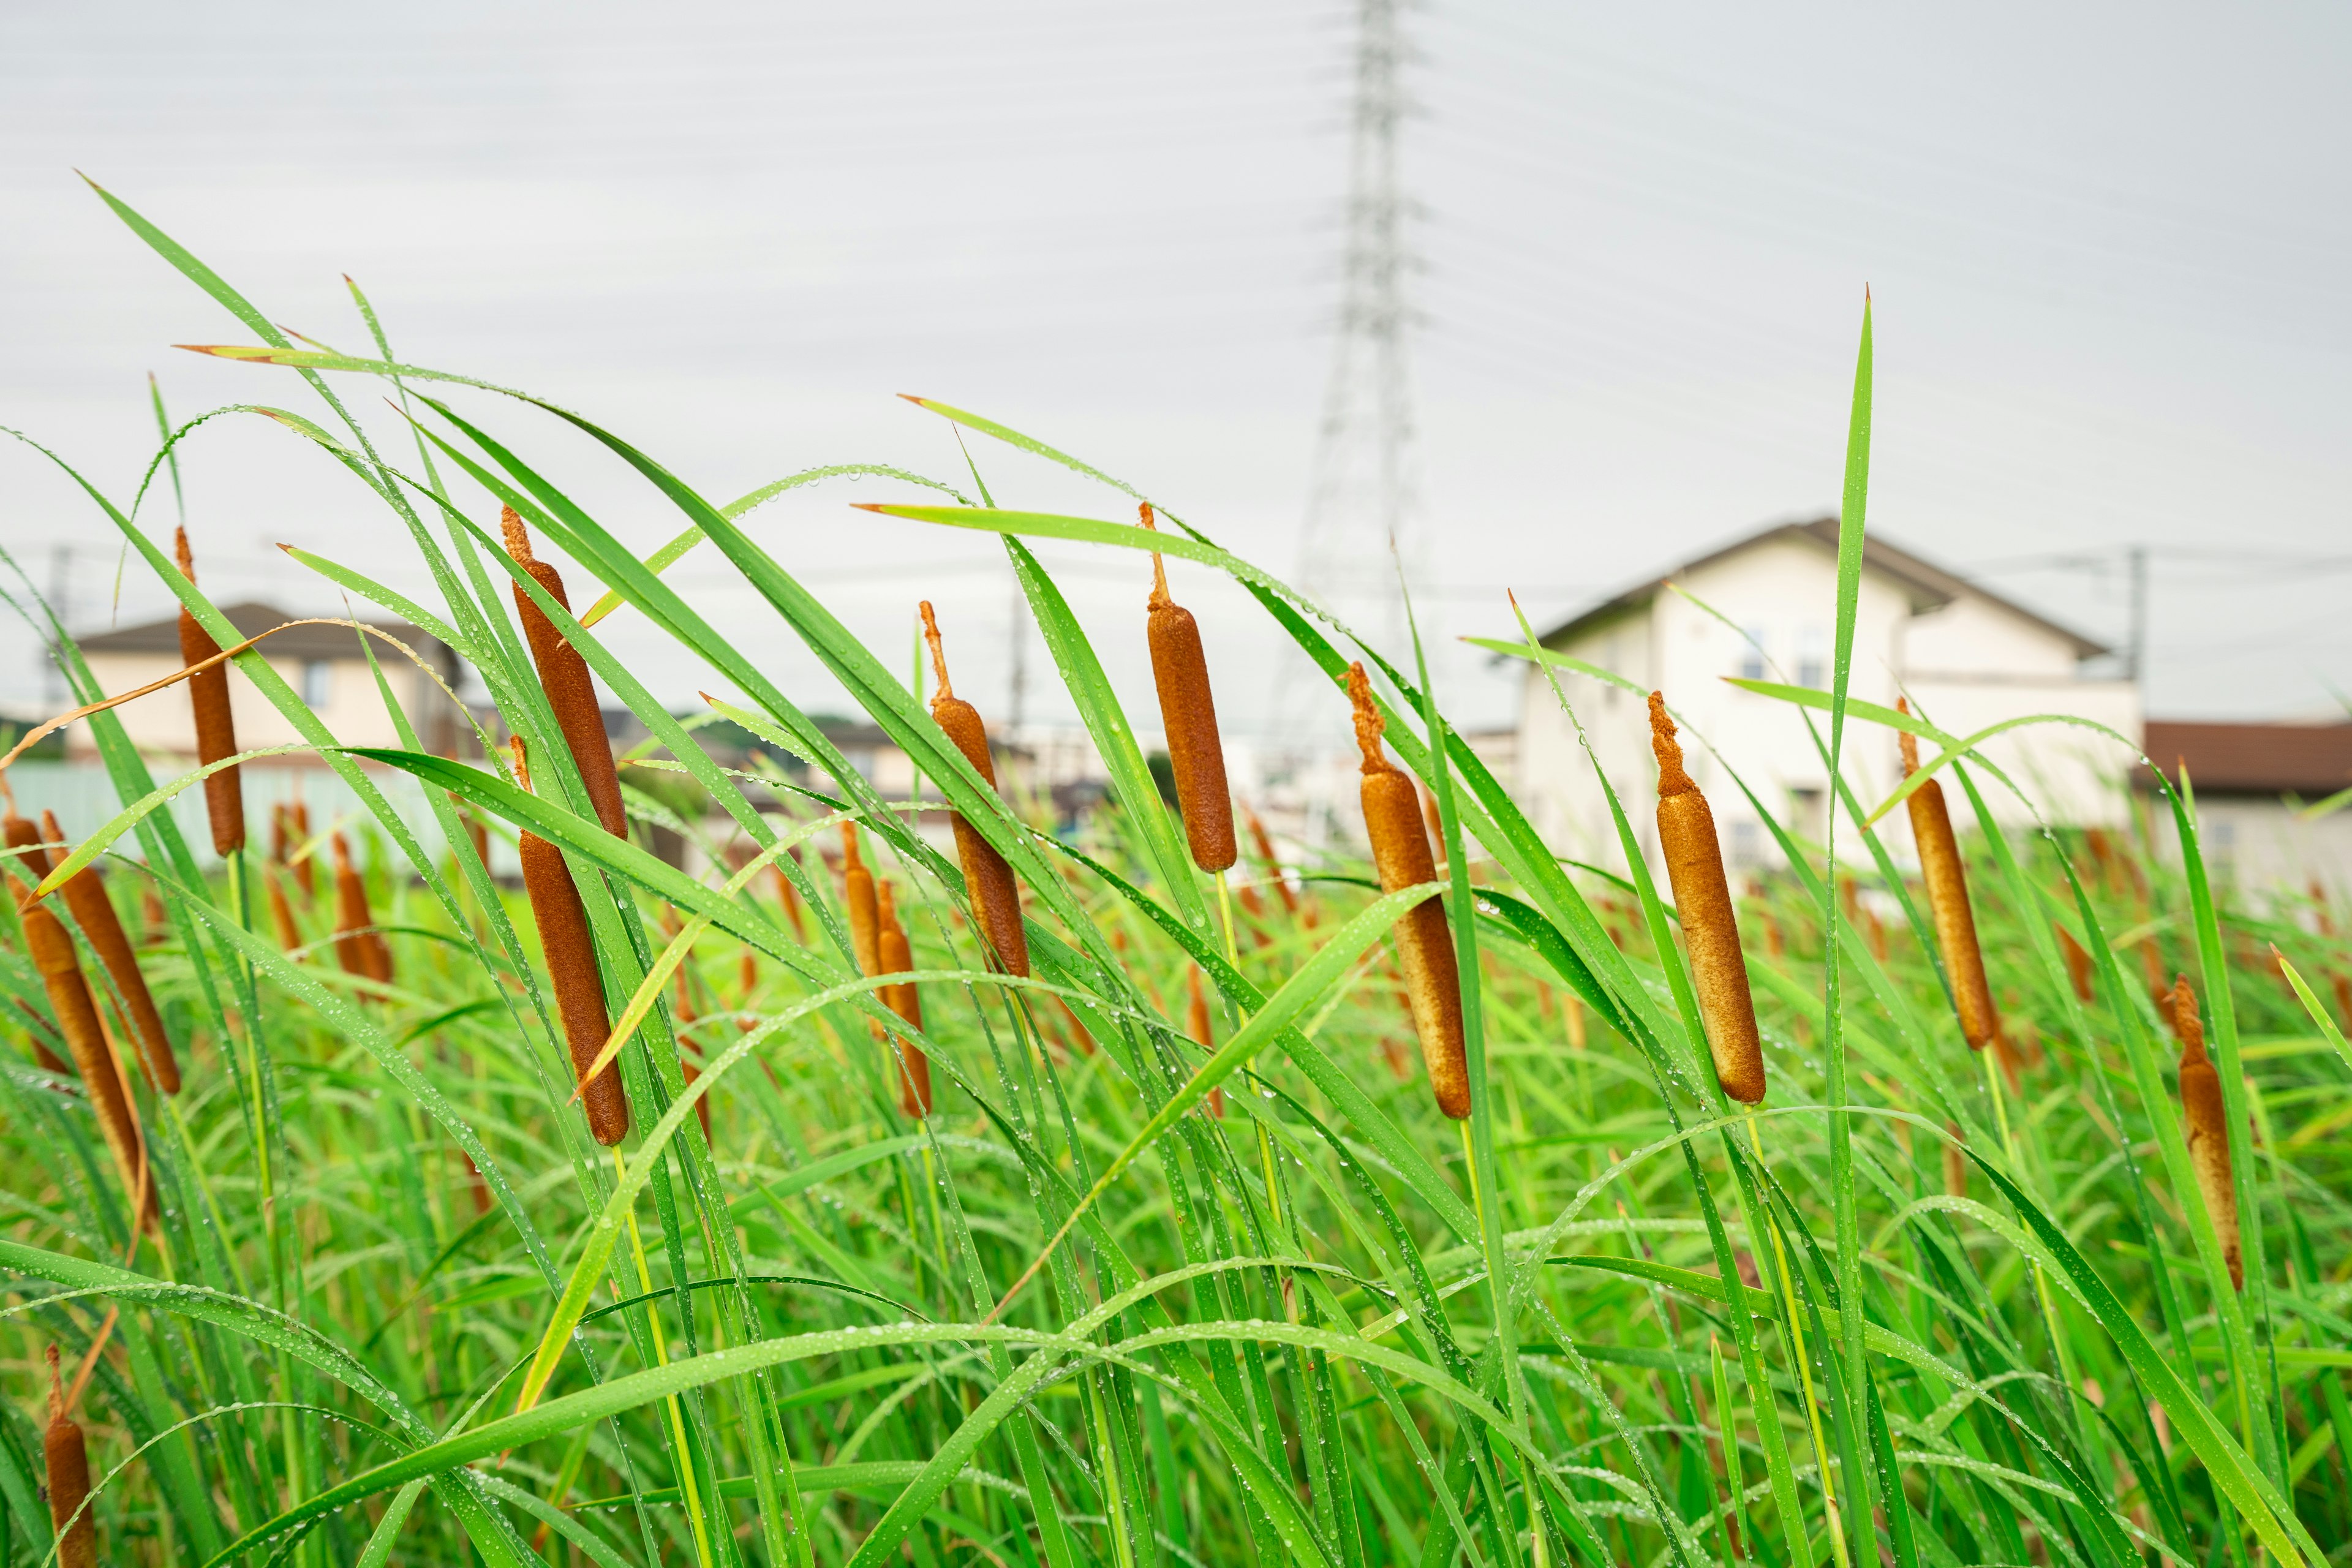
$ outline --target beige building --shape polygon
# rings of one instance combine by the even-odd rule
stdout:
[[[397,746],[399,740],[356,630],[346,625],[287,625],[297,618],[265,604],[243,603],[221,607],[225,616],[247,637],[284,626],[259,644],[257,650],[343,744],[358,746]],[[450,752],[469,731],[446,687],[456,689],[458,665],[453,649],[405,623],[369,623],[415,653],[413,658],[378,636],[368,639],[384,679],[426,750]],[[100,687],[110,694],[137,689],[184,668],[175,616],[79,639],[79,645]],[[194,758],[195,747],[192,710],[184,682],[124,704],[115,710],[141,752],[163,757]],[[243,675],[231,668],[229,687],[239,746],[247,750],[301,742],[292,722]],[[94,758],[95,745],[86,725],[76,725],[68,732],[67,757],[71,761]],[[289,755],[285,764],[300,766],[310,760]]]
[[[1616,595],[1549,631],[1543,644],[1664,693],[1692,731],[1685,740],[1690,773],[1710,798],[1732,865],[1755,869],[1780,862],[1771,837],[1728,773],[1735,769],[1763,806],[1800,837],[1819,843],[1825,822],[1827,773],[1798,707],[1727,684],[1739,677],[1826,689],[1830,685],[1836,608],[1836,519],[1827,519],[1769,527]],[[1853,698],[1891,707],[1900,693],[1940,728],[1963,735],[2008,719],[2052,712],[2084,717],[2137,741],[2142,723],[2137,689],[2128,679],[2085,678],[2083,663],[2109,650],[2081,635],[1872,534],[1865,548],[1849,690]],[[1556,853],[1604,865],[1622,864],[1614,829],[1592,767],[1541,671],[1531,668],[1524,687],[1516,757],[1518,781]],[[2132,752],[2079,727],[2043,725],[2009,731],[1984,748],[2050,822],[2122,824]],[[1604,681],[1560,671],[1560,686],[1653,857],[1654,766],[1643,700]],[[1846,778],[1868,807],[1900,780],[1895,732],[1876,723],[1849,723]],[[1995,812],[2007,822],[2029,819],[2028,807],[1985,780]],[[1908,834],[1897,822],[1886,840],[1907,859]]]

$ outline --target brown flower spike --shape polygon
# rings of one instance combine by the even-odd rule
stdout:
[[[1407,912],[1393,929],[1410,1009],[1438,1109],[1451,1120],[1466,1120],[1471,1110],[1457,958],[1442,901],[1432,897]],[[1412,779],[1387,761],[1381,742],[1385,722],[1373,701],[1368,677],[1360,662],[1351,665],[1347,679],[1361,762],[1360,803],[1383,893],[1435,880],[1435,868]]]
[[[929,1066],[926,1054],[910,1039],[899,1038],[892,1047],[898,1062],[901,1109],[908,1117],[919,1120],[929,1116],[932,1104]],[[878,973],[910,973],[913,969],[910,943],[896,914],[894,895],[890,884],[884,882],[878,888]],[[918,982],[907,980],[882,987],[882,999],[893,1013],[917,1031],[923,1026]]]
[[[876,881],[861,858],[857,827],[854,822],[843,822],[841,829],[844,852],[844,905],[852,940],[853,953],[860,974],[870,976],[879,974],[879,916]]]
[[[627,837],[626,820],[614,762],[589,671],[583,657],[570,645],[520,584],[514,584],[513,595],[550,709],[577,767],[600,824],[616,837]],[[509,554],[557,605],[571,609],[560,573],[552,564],[535,559],[527,528],[513,509],[504,508],[500,518]]]
[[[1192,614],[1171,599],[1162,558],[1155,550],[1151,554],[1154,585],[1148,599],[1148,639],[1172,774],[1192,858],[1202,870],[1213,873],[1230,868],[1239,858],[1234,812],[1202,637]],[[1156,531],[1153,510],[1147,502],[1139,509],[1143,528]]]
[[[10,876],[7,885],[18,902],[28,952],[41,976],[51,1008],[128,1193],[140,1189],[143,1153],[134,1115],[114,1053],[105,1033],[70,935],[45,903],[27,903],[28,892]],[[155,1193],[148,1184],[144,1209],[151,1220],[155,1213]]]
[[[1658,691],[1648,697],[1653,746],[1659,766],[1657,819],[1660,839],[1716,1074],[1727,1097],[1752,1106],[1765,1098],[1767,1080],[1750,988],[1711,807],[1685,770],[1675,731]]]
[[[2188,1133],[2188,1148],[2197,1184],[2218,1238],[2234,1288],[2242,1290],[2244,1282],[2240,1227],[2222,1089],[2215,1066],[2206,1053],[2203,1030],[2196,997],[2186,974],[2178,976],[2171,995],[2171,1011],[2183,1047],[2179,1065],[2179,1086]]]
[[[237,753],[226,663],[215,663],[187,679],[200,761],[206,766]],[[206,776],[204,783],[215,852],[225,858],[244,848],[246,838],[239,766],[230,766]],[[215,658],[222,649],[185,607],[178,617],[178,632],[184,665],[193,666]],[[191,552],[184,528],[175,533],[175,551],[180,572],[193,584],[195,580]]]
[[[1984,1049],[1999,1031],[2000,1024],[1990,994],[1967,886],[1966,877],[1940,783],[1930,779],[1908,796],[1907,807],[1940,950],[1964,1037],[1971,1049]],[[1898,741],[1906,778],[1918,770],[1917,739],[1907,731],[1900,731]],[[1907,700],[1898,699],[1898,711],[1908,713]]]
[[[593,1137],[606,1147],[618,1144],[629,1130],[630,1111],[616,1060],[591,1079],[584,1077],[610,1035],[611,1026],[587,917],[576,886],[560,849],[528,830],[519,833],[519,852],[525,889],[540,936],[566,1043],[581,1082],[581,1098]],[[519,779],[527,790],[530,781],[522,738],[514,736],[512,745]]]
[[[167,1095],[178,1093],[182,1079],[172,1046],[123,926],[94,865],[82,869],[66,882],[62,889],[69,911],[110,974],[127,1008],[150,1083]],[[53,813],[45,812],[43,821],[46,838],[59,846],[61,857],[69,853]]]
[[[85,1504],[91,1490],[84,1432],[67,1409],[60,1378],[58,1351],[53,1343],[46,1349],[50,1375],[48,1404],[50,1417],[43,1437],[47,1488],[54,1531],[58,1535],[56,1561],[59,1568],[96,1568],[94,1518]]]
[[[1017,881],[1002,854],[960,813],[951,813],[951,822],[969,895],[990,948],[1007,973],[1019,977],[1029,976],[1030,967]],[[993,788],[996,782],[984,725],[972,705],[954,696],[944,659],[942,642],[931,605],[926,600],[919,606],[938,687],[929,707],[935,721],[985,783]]]
[[[393,975],[391,953],[384,934],[376,928],[364,881],[352,861],[344,837],[339,832],[333,835],[331,846],[338,904],[338,919],[333,939],[339,963],[346,973],[380,984],[389,984]]]

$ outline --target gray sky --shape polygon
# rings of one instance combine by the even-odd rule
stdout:
[[[947,426],[890,396],[917,391],[994,416],[1129,479],[1269,570],[1292,574],[1337,300],[1351,15],[1344,4],[738,5],[418,4],[9,8],[0,26],[0,421],[51,444],[126,505],[154,443],[142,376],[154,370],[177,416],[242,400],[310,405],[288,373],[198,360],[170,343],[247,341],[245,330],[147,250],[73,176],[81,168],[202,256],[280,321],[340,346],[365,342],[339,275],[368,289],[403,359],[533,390],[624,433],[717,500],[823,462],[889,462],[961,482]],[[1541,622],[1732,534],[1834,504],[1864,284],[1874,289],[1879,363],[1873,526],[2105,637],[2124,626],[2119,576],[2011,563],[2143,542],[2156,550],[2152,709],[2160,715],[2322,713],[2352,680],[2352,617],[2345,615],[2352,178],[2351,22],[2340,7],[1979,6],[1950,10],[1547,6],[1433,0],[1414,14],[1408,180],[1421,208],[1414,372],[1429,631],[1507,633],[1508,583]],[[993,712],[1009,702],[1010,581],[991,542],[867,518],[845,503],[908,494],[872,483],[815,489],[755,514],[754,531],[886,655],[903,660],[913,599],[938,601],[961,689]],[[423,586],[406,543],[353,480],[271,423],[216,420],[184,447],[189,521],[210,592],[327,611],[336,598],[268,546],[291,540],[408,589]],[[47,588],[67,545],[72,624],[106,625],[117,540],[88,504],[26,453],[5,458],[0,540]],[[623,537],[649,550],[677,520],[585,443],[515,405],[469,395],[465,406],[557,476]],[[1265,727],[1280,655],[1257,610],[1230,586],[1180,568],[1177,593],[1202,616],[1230,727]],[[1060,549],[1068,589],[1132,706],[1148,710],[1139,560]],[[811,708],[838,706],[812,659],[758,601],[698,556],[677,578]],[[1116,497],[983,442],[973,452],[1001,502],[1122,517]],[[690,703],[703,672],[620,617],[612,635],[664,698]],[[1443,690],[1467,722],[1501,716],[1510,689],[1478,658],[1443,658]],[[42,706],[30,641],[9,631],[0,706]],[[1066,714],[1034,647],[1029,717]],[[163,602],[133,571],[120,614],[143,619]],[[140,520],[168,531],[168,493]]]

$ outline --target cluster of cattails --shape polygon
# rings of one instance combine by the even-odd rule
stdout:
[[[47,1487],[53,1528],[58,1536],[56,1561],[60,1568],[96,1568],[94,1517],[87,1505],[91,1486],[83,1429],[71,1418],[61,1380],[58,1348],[53,1344],[46,1349],[50,1376],[48,1397],[49,1419],[43,1436]]]
[[[1930,778],[1911,794],[1906,804],[1938,943],[1964,1038],[1972,1049],[1981,1050],[1991,1042],[2000,1027],[1991,998],[1968,890],[1965,872],[1940,783]],[[1916,738],[1908,731],[1900,731],[1898,742],[1906,778],[1916,773],[1919,765]],[[1898,711],[1908,712],[1907,700],[1898,700]]]
[[[1449,1119],[1466,1120],[1471,1109],[1457,960],[1443,903],[1433,897],[1409,910],[1392,928],[1409,1006],[1437,1107]],[[1360,661],[1349,668],[1348,688],[1361,760],[1360,798],[1378,877],[1384,893],[1434,880],[1435,865],[1412,780],[1386,759],[1382,744],[1385,721],[1373,700],[1369,678]]]
[[[968,891],[987,947],[1005,972],[1017,977],[1028,977],[1030,966],[1018,885],[1005,858],[961,813],[951,813],[951,825]],[[985,783],[994,788],[996,781],[984,724],[974,707],[954,695],[944,658],[942,641],[931,604],[925,600],[919,607],[938,686],[929,709],[934,720]]]
[[[2187,1131],[2189,1154],[2200,1193],[2217,1236],[2234,1288],[2243,1289],[2242,1244],[2223,1092],[2216,1068],[2207,1054],[2196,997],[2186,974],[2178,976],[2170,996],[2174,1025],[2183,1047],[2179,1065],[2179,1088]]]
[[[550,974],[561,1024],[580,1084],[580,1096],[594,1139],[608,1147],[619,1143],[627,1132],[631,1114],[616,1061],[588,1076],[612,1030],[586,910],[561,850],[527,829],[520,833],[518,847],[523,882]],[[530,788],[530,776],[523,741],[518,736],[511,741],[517,771],[523,788]]]
[[[1657,819],[1660,844],[1684,936],[1704,1027],[1718,1083],[1727,1097],[1748,1106],[1759,1102],[1766,1093],[1766,1076],[1759,1033],[1736,917],[1711,807],[1685,768],[1676,733],[1659,692],[1648,697],[1653,747],[1659,766]]]
[[[331,837],[331,852],[337,896],[337,922],[332,939],[339,963],[345,972],[379,988],[389,984],[393,977],[392,955],[387,939],[376,925],[363,879],[352,862],[345,838],[339,831]]]
[[[188,679],[199,760],[206,767],[237,752],[226,662],[211,664]],[[239,767],[230,766],[208,775],[204,782],[211,833],[215,853],[225,858],[242,850],[247,841]],[[184,664],[192,667],[217,658],[222,649],[184,606],[177,621]],[[178,568],[192,585],[195,579],[191,552],[184,528],[174,535]]]
[[[627,830],[617,772],[587,665],[520,584],[515,584],[512,594],[549,707],[575,764],[600,824],[616,837],[626,837]],[[505,542],[511,559],[558,605],[570,608],[561,574],[553,565],[535,558],[528,531],[518,514],[509,507],[500,515]]]

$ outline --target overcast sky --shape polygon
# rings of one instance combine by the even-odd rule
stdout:
[[[176,417],[235,401],[313,406],[289,373],[200,360],[168,346],[250,334],[142,245],[74,176],[84,170],[205,258],[281,322],[341,347],[365,343],[341,274],[367,288],[402,359],[531,390],[621,431],[717,500],[818,463],[885,461],[961,483],[949,427],[891,396],[916,391],[996,416],[1131,480],[1271,571],[1294,572],[1337,303],[1353,16],[1345,4],[1011,5],[542,6],[418,0],[400,5],[9,6],[0,30],[0,421],[52,445],[126,507],[155,442],[143,377],[153,370]],[[2152,710],[2160,716],[2323,714],[2352,682],[2352,616],[2346,615],[2352,228],[2352,21],[2340,6],[1843,8],[1539,5],[1434,0],[1412,13],[1406,179],[1417,204],[1413,374],[1429,630],[1507,633],[1506,584],[1544,622],[1730,536],[1834,506],[1864,285],[1877,300],[1878,406],[1871,525],[2104,638],[2122,636],[2121,546],[2154,550]],[[909,497],[903,484],[819,487],[754,514],[754,532],[898,664],[917,596],[937,600],[963,691],[995,711],[1010,705],[1010,578],[989,540],[871,519],[845,503]],[[209,592],[320,612],[337,598],[269,547],[289,540],[412,590],[425,586],[407,545],[358,484],[278,426],[244,416],[209,424],[183,447],[187,513]],[[84,500],[23,452],[1,459],[0,541],[85,631],[150,616],[164,601],[134,568],[111,612],[117,536]],[[467,394],[465,406],[546,467],[626,540],[650,550],[678,520],[583,441],[515,404]],[[1282,666],[1261,614],[1231,586],[1181,568],[1176,587],[1208,631],[1229,725],[1264,731]],[[1051,551],[1131,705],[1146,709],[1141,563],[1118,552]],[[812,709],[839,706],[812,659],[753,596],[698,556],[675,576]],[[982,442],[972,451],[1000,502],[1121,517],[1118,497]],[[611,634],[664,699],[689,704],[706,675],[625,615]],[[1443,659],[1444,694],[1470,722],[1505,714],[1509,687],[1479,658]],[[0,707],[42,706],[39,662],[13,628],[0,643]],[[1028,718],[1066,715],[1033,648]],[[168,532],[169,492],[150,495],[140,522]]]

